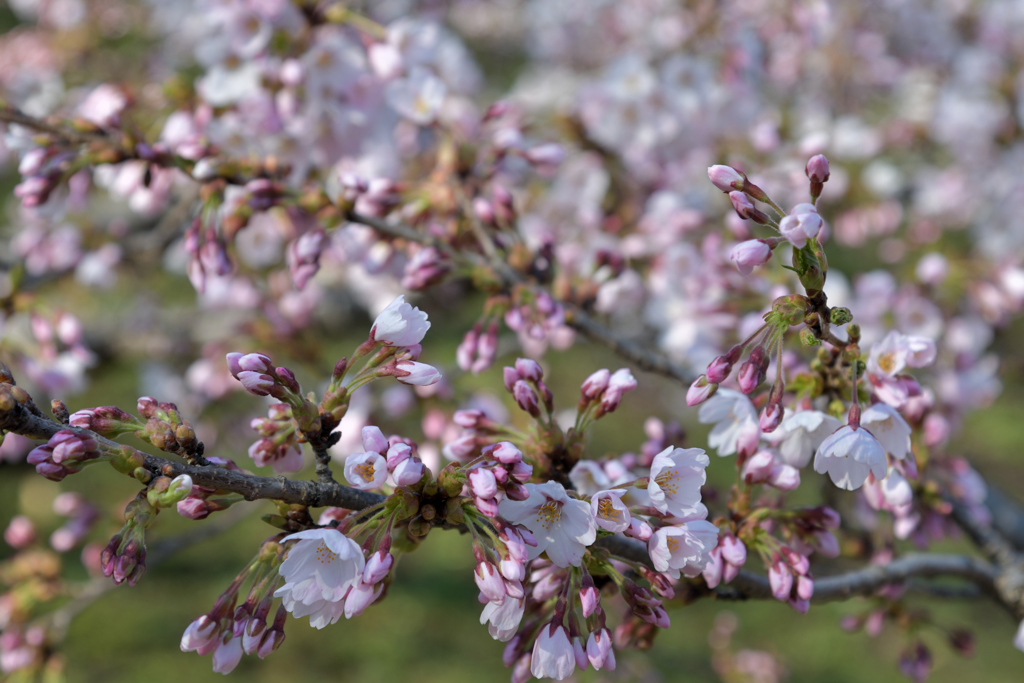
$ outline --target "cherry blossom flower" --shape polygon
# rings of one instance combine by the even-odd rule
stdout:
[[[730,252],[729,258],[743,275],[750,275],[755,266],[763,265],[771,259],[772,251],[768,243],[763,240],[748,240],[735,245]]]
[[[503,500],[499,506],[500,515],[513,524],[522,524],[534,534],[538,546],[529,548],[529,556],[531,560],[546,552],[552,563],[560,567],[579,566],[586,547],[592,544],[596,538],[596,523],[587,502],[570,498],[560,483],[550,481],[543,484],[524,484],[530,495],[525,501]]]
[[[703,571],[711,560],[710,553],[718,545],[718,528],[704,519],[694,519],[675,526],[666,526],[656,530],[648,542],[648,550],[656,570],[678,579],[681,571],[685,576],[693,578]]]
[[[396,367],[397,371],[396,378],[399,382],[410,385],[419,386],[428,386],[437,383],[441,378],[441,374],[437,369],[430,365],[413,361],[406,360],[398,363]]]
[[[531,663],[531,673],[538,678],[553,678],[557,680],[563,680],[572,674],[576,667],[576,660],[571,642],[564,626],[552,622],[542,627],[534,645]]]
[[[779,429],[766,438],[775,444],[781,460],[791,466],[801,468],[806,466],[821,443],[842,425],[839,420],[823,412],[814,410],[795,412],[787,410]]]
[[[761,434],[758,413],[749,398],[745,395],[734,390],[721,388],[701,406],[698,415],[699,421],[704,424],[714,424],[708,438],[708,444],[717,450],[717,454],[722,457],[738,453],[749,455],[755,451]]]
[[[387,462],[384,456],[374,452],[355,453],[346,458],[344,467],[346,480],[354,487],[363,490],[378,488],[383,485],[387,478],[388,474]]]
[[[626,491],[619,489],[596,492],[591,498],[591,511],[599,528],[615,533],[622,532],[630,526],[631,517],[628,507],[620,500]]]
[[[371,329],[371,338],[375,341],[389,345],[402,346],[410,346],[421,342],[430,326],[426,313],[404,301],[404,294],[395,299],[377,316]]]
[[[862,412],[860,424],[862,428],[867,429],[878,441],[887,453],[898,459],[904,459],[910,451],[912,429],[896,409],[885,403],[876,403],[866,409]]]
[[[298,541],[289,551],[278,571],[286,583],[275,591],[274,596],[280,597],[286,610],[296,618],[310,616],[310,624],[319,629],[336,622],[344,612],[346,595],[360,580],[366,563],[361,549],[357,543],[336,529],[328,528],[303,531],[286,537],[283,541]]]
[[[870,432],[862,428],[856,429],[846,424],[824,440],[815,454],[814,468],[817,473],[828,473],[833,482],[837,487],[852,491],[863,485],[869,473],[874,475],[877,480],[885,477],[887,470],[887,461],[885,451],[880,443]]]
[[[686,517],[694,514],[699,508],[701,500],[701,488],[706,481],[706,469],[710,463],[708,456],[702,449],[695,448],[687,449],[675,448],[670,446],[656,456],[651,463],[650,479],[647,490],[652,505],[661,512],[676,517]]]
[[[480,624],[487,623],[490,635],[496,640],[507,643],[517,632],[525,609],[525,598],[513,598],[507,597],[503,602],[490,602],[485,606],[480,618]]]

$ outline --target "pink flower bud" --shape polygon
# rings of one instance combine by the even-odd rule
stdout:
[[[469,371],[476,356],[480,333],[480,326],[476,325],[465,334],[462,341],[458,346],[456,350],[456,360],[459,367],[465,371]]]
[[[734,168],[724,165],[715,165],[708,168],[708,175],[711,182],[719,189],[724,192],[729,193],[735,190],[742,190],[745,180],[745,176]]]
[[[703,570],[702,575],[708,587],[712,589],[716,587],[722,582],[723,576],[723,569],[724,563],[721,556],[720,548],[716,547],[711,550],[707,557],[709,561]]]
[[[691,407],[702,403],[710,398],[717,390],[720,384],[709,382],[705,375],[700,375],[691,385],[687,391],[686,398],[687,405]]]
[[[512,391],[518,406],[535,418],[540,416],[540,410],[537,396],[533,389],[523,380],[518,380],[514,385]]]
[[[541,381],[543,374],[542,369],[538,363],[532,359],[518,358],[515,362],[515,367],[516,371],[521,378],[535,383]]]
[[[608,369],[601,369],[588,376],[581,385],[581,393],[584,398],[588,400],[595,400],[607,388],[611,375]]]
[[[394,563],[394,556],[390,553],[380,550],[375,553],[367,560],[367,564],[362,570],[362,583],[369,584],[378,584],[382,582],[387,575]]]
[[[768,215],[756,208],[746,193],[737,191],[729,192],[730,199],[736,213],[741,219],[750,220],[758,224],[764,225],[768,223]]]
[[[745,544],[738,538],[730,534],[723,537],[719,545],[723,560],[733,565],[740,567],[745,564],[747,557],[747,550]]]
[[[517,381],[522,379],[518,372],[513,368],[507,366],[503,368],[503,380],[505,387],[509,392],[513,392],[513,388]]]
[[[584,618],[589,618],[600,605],[600,594],[596,587],[590,586],[582,589],[579,594],[581,607]]]
[[[762,483],[766,481],[770,475],[774,462],[774,455],[769,451],[759,451],[749,458],[744,464],[742,471],[742,475],[744,482],[751,484]]]
[[[365,451],[383,454],[388,451],[389,445],[381,430],[377,426],[369,425],[363,427],[361,433],[362,443]]]
[[[781,601],[788,601],[793,588],[793,575],[789,568],[780,560],[778,560],[771,565],[768,571],[769,581],[772,593],[775,598]]]
[[[823,155],[819,154],[810,158],[805,167],[805,174],[811,182],[818,183],[823,183],[829,180],[830,175],[828,159]]]
[[[772,253],[771,247],[765,240],[749,240],[735,245],[730,252],[730,259],[742,274],[749,275],[755,266],[763,265],[770,260]]]
[[[493,498],[497,492],[497,485],[494,474],[489,469],[481,468],[477,468],[470,472],[469,477],[469,484],[472,495],[482,498]]]
[[[800,474],[798,469],[789,465],[784,464],[780,464],[773,467],[768,479],[768,483],[772,486],[783,491],[792,491],[799,487],[801,479]]]
[[[411,457],[412,453],[412,448],[408,444],[402,443],[397,443],[387,447],[387,440],[383,443],[387,450],[381,450],[379,451],[367,448],[368,451],[382,454],[386,453],[387,465],[389,470],[393,471],[402,463]],[[364,437],[364,448],[367,442]],[[370,427],[364,428],[364,435],[366,430]]]
[[[784,408],[779,404],[770,402],[765,407],[760,414],[759,423],[762,432],[766,433],[770,433],[776,430],[781,423],[784,415]]]
[[[650,525],[643,521],[633,517],[631,519],[629,528],[624,531],[624,535],[637,539],[644,542],[648,542],[653,534],[653,530]]]
[[[441,378],[441,374],[437,369],[429,365],[413,361],[402,361],[397,364],[396,369],[396,378],[400,382],[411,385],[420,386],[427,386],[437,383]]]
[[[506,440],[498,443],[490,453],[491,457],[500,462],[507,465],[515,465],[522,462],[522,453],[516,446]],[[513,477],[519,479],[514,472]],[[532,465],[530,470],[532,475]],[[530,475],[526,475],[528,480]]]
[[[525,484],[529,480],[533,473],[533,465],[521,460],[514,462],[510,474],[510,476],[517,482]]]
[[[393,472],[394,481],[397,486],[411,486],[419,482],[422,478],[425,471],[425,466],[419,458],[415,457],[410,457],[400,462]]]

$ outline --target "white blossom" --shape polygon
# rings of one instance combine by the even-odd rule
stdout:
[[[652,505],[661,512],[676,517],[686,517],[695,514],[701,502],[701,488],[706,481],[706,468],[711,463],[706,453],[701,449],[695,448],[687,449],[675,448],[670,446],[656,456],[652,461],[649,484],[647,489]]]
[[[757,411],[747,396],[735,390],[721,388],[701,406],[698,415],[699,421],[704,424],[715,424],[708,437],[708,444],[717,450],[718,456],[726,456],[742,452],[751,455],[756,449],[761,433]]]
[[[552,563],[560,567],[579,566],[586,548],[596,540],[596,523],[587,502],[570,498],[561,484],[550,481],[543,484],[524,484],[531,495],[524,501],[503,500],[499,506],[499,514],[513,524],[522,524],[533,533],[537,542],[537,547],[529,547],[529,559],[534,559],[545,551]]]
[[[410,346],[421,342],[430,326],[426,313],[404,301],[404,295],[400,295],[389,304],[377,317],[374,322],[371,333],[374,340],[390,345],[401,346]]]
[[[875,437],[865,429],[855,429],[846,424],[823,441],[815,455],[814,468],[817,473],[828,473],[833,482],[837,487],[852,491],[862,486],[870,472],[878,479],[885,477],[887,470],[887,459],[884,449]]]
[[[282,605],[296,618],[310,616],[310,624],[319,629],[336,622],[344,612],[345,597],[353,586],[359,582],[366,561],[359,545],[336,529],[327,528],[303,531],[286,537],[285,541],[299,541],[289,549],[287,557],[278,569],[279,573],[285,580],[285,584],[275,591],[274,596],[282,598]]]

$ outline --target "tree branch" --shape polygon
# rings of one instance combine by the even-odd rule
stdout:
[[[239,493],[247,500],[268,499],[313,507],[334,506],[352,510],[360,510],[382,502],[385,495],[363,491],[338,484],[301,480],[290,480],[284,477],[270,478],[213,466],[196,466],[135,450],[144,457],[144,467],[153,474],[174,477],[185,473],[192,478],[194,484],[202,487]],[[100,445],[100,450],[119,451],[124,445],[86,430],[69,427],[31,413],[25,406],[13,401],[0,401],[0,429],[38,440],[48,440],[60,430],[68,430],[95,438]],[[0,388],[11,385],[0,384]]]
[[[903,583],[913,578],[957,577],[969,581],[986,594],[1008,607],[1000,598],[996,586],[1000,573],[996,567],[981,559],[963,555],[945,554],[925,554],[912,553],[903,556],[886,565],[875,565],[837,575],[813,578],[815,586],[812,602],[820,603],[847,599],[854,596],[869,596],[884,587]],[[732,600],[773,599],[768,577],[743,570],[729,585],[710,590],[707,594],[718,599]],[[621,557],[653,568],[646,546],[642,543],[619,536],[608,536],[598,540],[596,544]]]

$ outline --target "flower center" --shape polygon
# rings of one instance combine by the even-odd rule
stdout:
[[[354,472],[366,482],[371,482],[374,478],[374,467],[370,462],[365,462],[354,467]]]
[[[673,554],[677,551],[679,547],[679,543],[676,537],[668,537],[666,540],[666,545],[670,553]]]
[[[880,355],[878,362],[879,367],[887,374],[891,374],[895,369],[896,363],[895,352],[889,352]]]
[[[674,468],[664,471],[655,477],[655,481],[662,490],[669,496],[676,495],[679,489],[677,482],[677,472]]]
[[[559,522],[561,514],[561,506],[557,501],[550,500],[537,509],[537,520],[541,527],[547,530]]]
[[[316,549],[316,559],[322,564],[329,564],[340,557],[328,548],[322,541]]]
[[[599,514],[602,518],[619,522],[624,521],[624,514],[620,511],[616,510],[610,498],[605,498],[599,501],[598,510]]]

